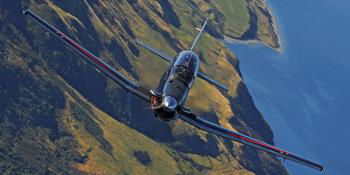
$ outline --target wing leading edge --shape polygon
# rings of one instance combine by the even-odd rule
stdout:
[[[243,144],[248,145],[255,148],[275,155],[304,165],[318,170],[322,171],[324,167],[323,166],[319,164],[303,158],[294,154],[278,148],[274,146],[265,143],[237,132],[232,131],[198,117],[191,113],[181,113],[184,115],[179,115],[179,118],[188,123],[198,128],[217,135]]]
[[[45,29],[51,33],[74,51],[81,56],[88,62],[94,66],[99,70],[105,75],[110,78],[118,84],[123,88],[144,100],[149,101],[150,101],[150,93],[139,85],[132,81],[128,79],[123,75],[105,63],[87,50],[71,39],[63,33],[48,23],[40,17],[31,11],[30,10],[26,10],[22,13],[26,16],[30,16],[29,17],[36,22]]]

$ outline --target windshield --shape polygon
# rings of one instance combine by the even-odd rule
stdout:
[[[192,71],[188,68],[186,66],[178,65],[180,66],[175,66],[175,68],[173,70],[173,77],[174,79],[178,79],[189,85],[191,85],[193,81],[192,81],[194,76],[193,75]]]
[[[175,65],[183,65],[188,67],[192,72],[196,74],[199,66],[199,61],[196,55],[190,52],[181,52],[176,60]]]

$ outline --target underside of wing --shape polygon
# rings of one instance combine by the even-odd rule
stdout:
[[[110,66],[84,48],[74,41],[57,29],[52,26],[44,20],[30,10],[27,10],[22,13],[29,17],[45,29],[51,33],[78,54],[83,57],[86,61],[94,66],[99,70],[105,75],[114,81],[122,87],[128,91],[141,98],[147,101],[150,101],[150,95],[149,91],[145,89],[136,83],[130,80]]]
[[[276,147],[247,136],[240,133],[229,130],[218,125],[207,121],[189,112],[179,112],[183,114],[178,116],[180,117],[179,118],[188,123],[198,128],[217,135],[225,138],[231,140],[253,147],[253,148],[267,152],[282,158],[290,160],[318,170],[321,171],[323,170],[323,166],[319,164],[303,158],[292,153],[283,150]]]

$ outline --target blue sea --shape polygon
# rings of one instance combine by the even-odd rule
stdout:
[[[278,52],[263,45],[255,44],[228,43],[229,47],[236,53],[240,61],[240,67],[245,81],[256,105],[272,128],[274,132],[276,145],[284,149],[325,165],[325,175],[344,175],[349,174],[350,162],[350,42],[350,0],[274,0],[267,0],[277,20],[277,23],[281,37],[283,52]],[[285,164],[292,175],[318,175],[322,173],[307,167],[286,160]]]

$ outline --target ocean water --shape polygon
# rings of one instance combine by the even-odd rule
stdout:
[[[278,52],[263,45],[256,44],[226,43],[236,53],[240,61],[241,72],[257,107],[262,113],[274,131],[276,145],[284,149],[325,165],[325,173],[329,175],[344,175],[349,174],[350,162],[350,39],[350,1],[346,0],[292,0],[280,0],[276,1],[268,0],[268,3],[276,17],[282,41],[283,51]],[[290,161],[285,161],[286,166],[292,175],[312,175],[323,174],[317,171]]]

